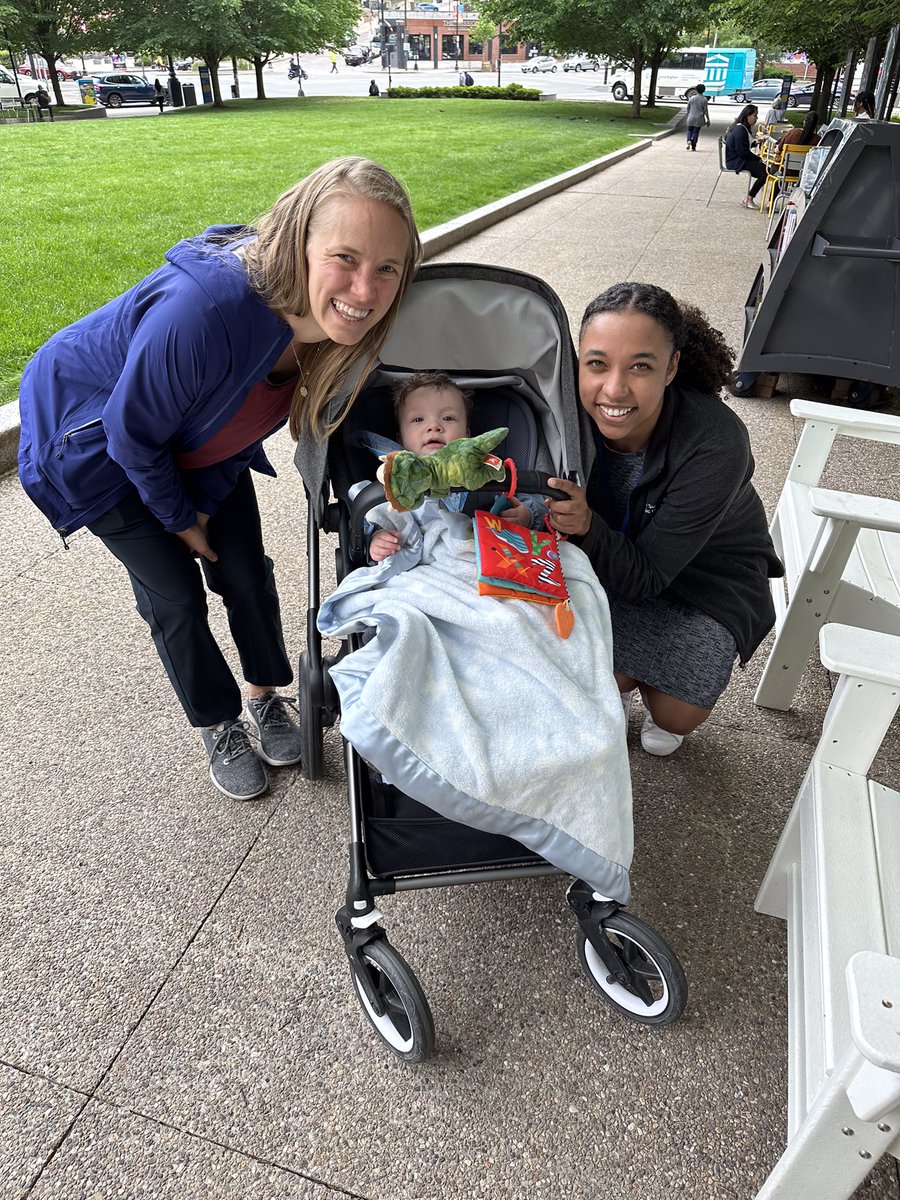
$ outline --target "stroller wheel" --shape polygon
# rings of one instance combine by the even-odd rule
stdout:
[[[427,1000],[415,976],[404,959],[388,942],[386,938],[382,937],[365,946],[360,953],[369,967],[372,982],[383,1009],[382,1016],[376,1012],[354,970],[353,981],[365,1015],[377,1034],[391,1051],[406,1062],[419,1063],[427,1059],[433,1051],[435,1038],[433,1019]]]
[[[298,705],[301,741],[301,770],[305,779],[314,780],[322,778],[324,771],[323,736],[321,709],[313,701],[312,693],[313,684],[307,652],[303,651],[300,656],[298,675]]]
[[[603,932],[639,982],[637,987],[625,986],[612,975],[579,926],[576,935],[576,947],[583,971],[605,1001],[629,1019],[646,1025],[661,1026],[673,1023],[683,1014],[687,998],[687,983],[683,970],[674,953],[661,937],[642,921],[628,913],[618,911],[602,921]]]

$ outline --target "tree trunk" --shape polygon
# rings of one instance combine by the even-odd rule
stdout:
[[[63,106],[64,102],[61,92],[61,83],[59,77],[56,61],[51,57],[46,57],[52,88],[57,106]]]
[[[256,78],[257,100],[265,100],[265,95],[263,72],[263,64],[261,56],[255,54],[252,59]]]
[[[827,121],[831,104],[831,95],[837,70],[835,64],[826,64],[817,70],[817,74],[822,79],[818,113],[823,121]]]
[[[643,48],[637,47],[634,51],[633,57],[634,81],[632,107],[632,115],[635,119],[639,119],[641,114],[642,86],[642,76],[645,59]]]
[[[651,56],[651,72],[649,81],[647,103],[648,107],[654,107],[656,103],[656,94],[658,74],[663,55],[658,51]]]
[[[204,62],[208,68],[210,73],[210,79],[213,96],[213,107],[225,108],[221,97],[217,70],[220,60],[219,58],[212,55],[208,57],[204,55]]]

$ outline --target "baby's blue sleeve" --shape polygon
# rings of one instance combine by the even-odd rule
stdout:
[[[545,521],[548,511],[545,503],[542,497],[537,495],[522,494],[517,496],[517,499],[527,507],[531,515],[530,528],[536,530],[545,528]]]

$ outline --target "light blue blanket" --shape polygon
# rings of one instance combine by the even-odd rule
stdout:
[[[631,790],[623,712],[612,669],[612,641],[607,600],[586,556],[577,547],[561,544],[562,563],[576,617],[569,639],[558,637],[552,606],[477,595],[472,520],[429,501],[415,513],[398,513],[383,505],[372,514],[380,526],[397,528],[403,534],[404,548],[381,564],[352,571],[322,606],[317,624],[324,635],[340,636],[374,627],[377,635],[331,668],[341,702],[341,732],[390,783],[449,818],[513,838],[620,903],[627,903],[633,844]]]

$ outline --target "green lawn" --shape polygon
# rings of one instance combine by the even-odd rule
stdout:
[[[0,404],[14,398],[24,362],[49,335],[127,288],[159,264],[165,250],[179,238],[201,232],[208,224],[249,222],[268,208],[282,190],[321,162],[348,153],[371,156],[393,170],[409,189],[421,231],[631,142],[630,133],[653,132],[676,110],[658,107],[635,123],[624,106],[611,103],[352,99],[315,99],[230,102],[224,110],[200,107],[152,119],[130,119],[5,126],[0,130],[0,197],[6,235],[0,241],[0,291],[5,318],[0,322]]]

